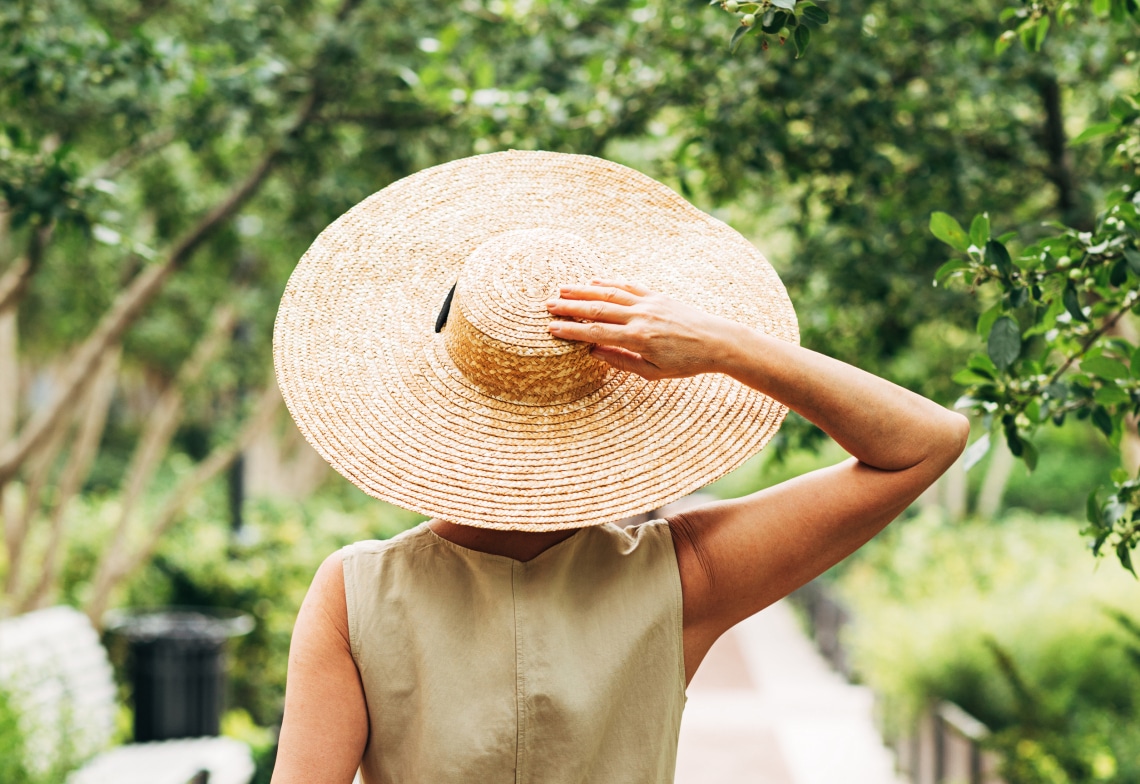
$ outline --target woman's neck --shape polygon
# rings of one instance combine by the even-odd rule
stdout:
[[[546,532],[504,531],[457,525],[443,520],[433,519],[428,524],[431,530],[440,537],[464,548],[501,556],[524,562],[532,559],[551,547],[567,539],[581,529],[566,529]]]

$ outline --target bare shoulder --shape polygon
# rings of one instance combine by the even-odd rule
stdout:
[[[349,642],[349,628],[343,559],[343,551],[338,550],[324,559],[315,574],[298,616],[298,624],[321,634],[332,634],[347,646]]]
[[[946,468],[940,462],[921,463],[902,471],[881,470],[853,459],[815,471],[741,498],[715,502],[669,518],[682,586],[687,668],[694,669],[714,641],[730,627],[795,590],[859,548],[900,513]]]
[[[298,614],[290,648],[284,711],[277,758],[273,774],[273,784],[305,784],[316,781],[348,784],[353,778],[368,740],[369,721],[361,679],[352,655],[349,639],[342,553],[338,551],[326,558],[317,571]]]

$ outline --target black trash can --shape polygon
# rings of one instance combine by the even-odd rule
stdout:
[[[127,669],[134,707],[134,741],[139,742],[218,735],[226,685],[225,643],[229,638],[247,633],[253,628],[253,619],[244,613],[216,608],[162,607],[113,612],[107,617],[107,630],[127,640]]]

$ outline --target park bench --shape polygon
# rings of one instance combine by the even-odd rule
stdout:
[[[249,748],[244,743],[225,737],[194,738],[134,744],[108,749],[113,734],[116,711],[116,690],[108,657],[86,615],[71,608],[60,606],[0,620],[0,686],[8,695],[19,716],[21,733],[26,740],[27,768],[44,773],[63,756],[89,762],[68,777],[68,784],[248,784],[255,771]]]

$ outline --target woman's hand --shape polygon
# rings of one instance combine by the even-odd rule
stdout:
[[[552,315],[585,321],[555,321],[550,326],[551,335],[559,338],[594,343],[593,354],[620,370],[633,372],[649,380],[686,377],[725,369],[733,335],[741,327],[733,322],[710,314],[634,283],[613,280],[595,279],[588,285],[568,286],[560,289],[560,298],[546,304]]]
[[[791,408],[824,430],[855,458],[737,499],[717,502],[677,516],[671,522],[682,585],[686,675],[691,676],[715,639],[728,628],[810,580],[858,548],[909,505],[960,455],[970,426],[962,416],[862,370],[800,346],[698,310],[634,284],[603,280],[562,289],[560,299],[550,304],[550,313],[589,322],[558,321],[551,325],[552,335],[598,344],[595,353],[617,367],[653,379],[721,372]]]

